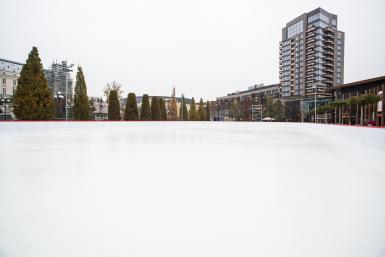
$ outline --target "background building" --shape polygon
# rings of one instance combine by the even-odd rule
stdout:
[[[49,87],[54,95],[57,95],[60,91],[64,96],[66,92],[66,80],[67,82],[67,92],[68,102],[72,104],[73,90],[73,81],[68,70],[67,61],[63,61],[60,63],[56,62],[52,63],[51,67],[50,68],[45,70],[45,74],[48,84]]]
[[[315,93],[320,97],[331,97],[331,95],[327,90],[328,88],[339,85],[343,83],[344,65],[344,32],[337,30],[337,15],[332,14],[320,8],[307,13],[305,13],[286,24],[282,31],[282,40],[280,44],[280,93],[282,97],[313,97]]]
[[[0,58],[0,72],[1,92],[1,97],[8,97],[8,98],[12,97],[15,92],[17,85],[17,81],[20,76],[20,74],[23,64],[18,62],[13,61]]]
[[[265,84],[258,84],[248,88],[247,90],[241,91],[237,91],[233,93],[227,94],[227,96],[217,97],[216,100],[216,111],[210,110],[211,116],[214,120],[219,121],[226,120],[232,117],[238,117],[235,119],[242,120],[248,120],[252,118],[247,115],[251,113],[252,104],[266,105],[266,98],[270,96],[274,99],[279,98],[279,84],[263,85]],[[211,105],[214,106],[213,102]]]
[[[380,77],[372,78],[366,80],[358,81],[350,83],[337,86],[330,89],[331,92],[333,93],[334,99],[339,101],[348,99],[352,97],[363,96],[371,94],[373,95],[377,95],[380,97],[380,101],[375,103],[362,103],[361,108],[357,107],[341,106],[335,109],[335,123],[344,124],[344,119],[349,120],[349,123],[354,124],[359,124],[363,125],[370,121],[374,121],[376,125],[385,126],[385,98],[384,94],[385,88],[385,76]]]

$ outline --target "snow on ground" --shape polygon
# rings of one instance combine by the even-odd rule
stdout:
[[[243,256],[284,257],[302,256],[307,257],[375,257],[385,256],[385,130],[307,124],[271,123],[221,123],[106,122],[102,123],[0,123],[0,257],[35,257],[134,256],[195,257],[202,256],[239,257]]]

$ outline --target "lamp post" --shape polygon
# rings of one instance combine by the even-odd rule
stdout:
[[[4,112],[4,120],[7,120],[6,111],[6,107],[7,109],[6,103],[9,103],[10,102],[10,98],[9,100],[8,98],[4,96],[1,100],[2,104],[3,104]]]
[[[315,119],[314,123],[317,123],[317,96],[316,98],[317,94],[317,83],[315,83],[315,75],[313,72],[313,84],[312,88],[314,89],[314,102],[315,106],[314,109]]]
[[[67,65],[67,60],[65,63],[65,67],[63,69],[65,72],[65,119],[67,122],[68,118],[68,109],[71,107],[68,104],[68,72],[72,72],[71,68],[75,65],[73,64]]]
[[[184,97],[182,93],[181,102],[181,110],[180,108],[181,112],[181,121],[184,121],[183,112],[184,114],[184,107],[183,103]]]
[[[62,115],[61,114],[61,99],[65,98],[64,97],[61,92],[62,91],[58,91],[57,94],[54,95],[54,99],[57,100],[58,100],[59,104],[59,110],[58,115],[60,119]]]

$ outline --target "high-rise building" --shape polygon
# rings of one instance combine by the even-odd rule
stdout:
[[[318,97],[328,97],[332,95],[326,89],[343,83],[344,75],[344,32],[337,30],[337,15],[329,13],[321,8],[318,8],[308,13],[305,13],[286,24],[282,31],[282,40],[280,43],[280,93],[282,97],[314,97],[314,93]]]
[[[45,74],[48,84],[49,87],[54,95],[58,94],[59,91],[63,95],[65,95],[66,91],[66,85],[67,87],[68,102],[70,103],[72,102],[73,90],[73,82],[69,72],[68,66],[66,61],[62,61],[61,63],[56,62],[52,63],[51,68],[46,70],[45,69]]]
[[[15,92],[17,85],[18,78],[20,77],[20,74],[23,64],[18,62],[8,60],[0,58],[0,75],[1,91],[0,93],[1,97],[11,97]]]

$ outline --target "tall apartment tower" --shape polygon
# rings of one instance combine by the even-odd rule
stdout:
[[[326,90],[330,87],[338,85],[343,83],[344,65],[344,32],[337,30],[337,15],[332,14],[320,8],[307,13],[305,13],[286,24],[282,31],[282,40],[280,43],[280,91],[281,97],[302,97],[306,98],[313,97],[315,93],[317,97],[328,97],[332,95]]]

